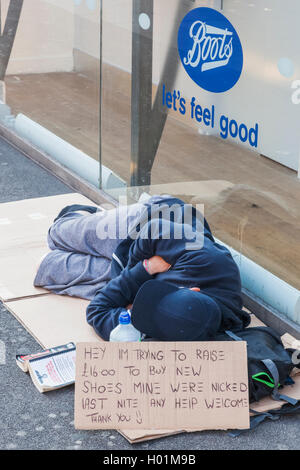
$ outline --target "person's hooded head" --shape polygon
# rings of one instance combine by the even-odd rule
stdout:
[[[166,282],[154,280],[150,280],[143,284],[136,296],[132,306],[131,321],[135,328],[148,336],[161,341],[204,341],[211,340],[218,331],[221,325],[222,315],[220,308],[212,299],[203,293],[194,291],[187,288],[179,288]]]

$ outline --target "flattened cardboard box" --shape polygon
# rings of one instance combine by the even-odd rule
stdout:
[[[61,295],[50,294],[48,295],[32,297],[5,303],[6,307],[38,342],[45,349],[72,342],[76,343],[85,341],[98,342],[102,343],[103,341],[95,332],[93,328],[86,322],[86,308],[90,301],[87,300]]]
[[[1,244],[0,251],[4,248],[14,248],[21,245],[24,246],[27,242],[31,243],[42,238],[46,239],[48,230],[54,219],[63,207],[73,204],[95,204],[85,197],[77,193],[73,193],[39,198],[29,199],[0,204],[0,211],[1,239]]]
[[[1,262],[0,285],[0,300],[5,301],[36,295],[46,294],[48,291],[42,288],[38,288],[34,287],[33,282],[36,272],[36,268],[41,258],[49,249],[47,245],[47,236],[48,230],[61,209],[67,205],[76,204],[83,204],[96,205],[87,198],[77,193],[61,195],[17,201],[0,204],[0,256]]]
[[[248,383],[246,342],[151,342],[149,343],[77,343],[76,362],[75,405],[75,428],[80,429],[153,429],[178,431],[184,429],[194,430],[215,429],[248,429],[249,425]]]

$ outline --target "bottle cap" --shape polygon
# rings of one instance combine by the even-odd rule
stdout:
[[[119,324],[125,324],[123,325],[130,324],[131,322],[131,318],[129,313],[127,312],[122,312],[119,317]]]

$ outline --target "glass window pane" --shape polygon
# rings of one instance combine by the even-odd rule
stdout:
[[[300,63],[298,55],[300,3],[296,0],[291,0],[289,9],[283,9],[281,1],[273,0],[244,2],[239,0],[192,1],[162,0],[145,1],[115,0],[103,0],[102,160],[104,165],[127,184],[127,193],[136,198],[142,191],[173,194],[193,204],[204,204],[206,216],[217,238],[241,254],[294,287],[300,289],[299,267],[300,263],[300,221],[299,144]],[[105,190],[116,196],[123,192],[108,185]],[[206,25],[204,30],[199,29],[202,23]]]
[[[4,79],[6,92],[6,108],[3,112],[2,120],[7,125],[61,162],[75,171],[80,172],[80,165],[91,165],[91,173],[94,173],[93,183],[99,185],[99,120],[100,96],[100,1],[76,0],[46,0],[24,1],[21,9],[16,8],[23,2],[6,0],[1,2],[1,19],[3,32],[0,42],[1,54],[9,60]],[[7,31],[11,27],[15,33],[10,58]]]

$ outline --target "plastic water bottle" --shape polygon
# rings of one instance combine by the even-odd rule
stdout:
[[[111,331],[109,341],[114,342],[135,342],[141,340],[141,334],[131,323],[131,317],[129,312],[125,311],[120,314],[119,319],[119,325]]]

